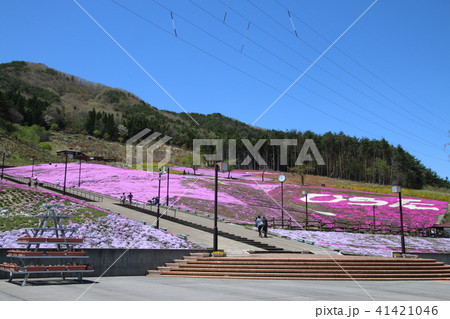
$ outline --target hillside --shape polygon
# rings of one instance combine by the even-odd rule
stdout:
[[[229,140],[236,139],[237,168],[248,169],[265,169],[281,171],[291,171],[302,176],[306,174],[384,185],[399,183],[406,187],[419,189],[428,186],[450,188],[450,183],[425,166],[400,146],[395,147],[385,140],[375,140],[347,136],[343,133],[334,133],[330,132],[320,135],[307,131],[294,130],[288,131],[267,130],[255,127],[217,113],[207,115],[195,113],[186,114],[160,110],[141,100],[130,92],[87,81],[78,77],[60,72],[40,64],[17,61],[0,65],[0,123],[10,136],[27,136],[29,140],[38,135],[38,140],[33,140],[32,144],[40,145],[54,137],[46,131],[82,136],[92,136],[102,140],[122,143],[145,128],[173,137],[168,144],[188,151],[179,153],[178,157],[186,157],[193,144],[193,139],[219,138],[224,140],[224,154],[228,154]],[[306,139],[313,139],[327,165],[319,165],[315,162],[300,166],[294,164]],[[242,139],[248,139],[253,146],[262,138],[266,141],[259,151],[265,163],[259,163],[254,160],[247,165],[242,165],[243,160],[250,154]],[[297,139],[297,146],[288,147],[287,165],[280,163],[281,151],[279,146],[270,144],[269,139]],[[102,151],[121,155],[122,151],[111,151],[107,145]],[[44,128],[48,131],[27,128],[33,125]],[[196,125],[190,117],[194,118],[200,125]],[[205,147],[205,154],[210,151]],[[65,146],[60,143],[58,147]]]

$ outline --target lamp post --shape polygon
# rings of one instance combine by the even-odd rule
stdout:
[[[302,194],[305,195],[306,201],[305,210],[306,214],[305,225],[305,230],[309,229],[308,228],[309,219],[308,216],[308,192],[306,191],[302,191]]]
[[[393,186],[392,188],[392,192],[394,193],[398,193],[399,195],[399,203],[400,213],[401,231],[401,242],[402,254],[406,254],[405,243],[404,235],[403,218],[402,208],[401,191],[401,186]]]
[[[81,163],[82,163],[80,159],[79,161],[79,178],[78,187],[80,187],[81,181]]]
[[[5,163],[5,156],[6,158],[9,154],[6,152],[4,152],[2,156],[2,165],[1,178],[3,181],[4,173],[3,175]]]
[[[375,210],[377,207],[377,205],[373,205],[372,207],[373,209],[373,230],[375,233]]]
[[[30,160],[32,160],[32,173],[31,178],[33,178],[34,174],[34,157],[31,157]]]
[[[167,191],[166,202],[166,206],[169,206],[169,188],[170,172],[170,167],[168,166],[164,167],[167,168]]]
[[[63,195],[66,195],[66,185],[67,171],[68,155],[67,151],[65,154],[65,167],[64,182],[63,191]]]
[[[158,199],[157,208],[157,215],[156,228],[159,229],[160,210],[160,197],[161,183],[161,179],[163,172],[159,172],[158,177],[158,196],[157,201]]]
[[[283,183],[284,183],[286,179],[285,175],[281,174],[280,176],[279,174],[278,180],[280,181],[281,185],[281,223],[283,229],[284,227],[284,204]]]
[[[217,224],[218,216],[218,173],[220,169],[222,172],[226,172],[228,169],[228,164],[220,162],[219,162],[215,164],[215,180],[214,211],[214,222],[213,243],[213,250],[216,251],[218,250],[218,228]]]

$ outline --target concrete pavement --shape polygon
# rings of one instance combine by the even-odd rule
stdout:
[[[328,249],[283,238],[269,234],[267,238],[259,238],[256,230],[246,227],[223,221],[218,221],[218,229],[222,231],[269,244],[290,251],[309,251],[315,254],[336,254],[336,252]],[[206,247],[212,247],[212,234],[176,223],[171,221],[165,220],[163,216],[160,220],[159,226],[165,228],[170,232],[176,235],[181,234],[188,235],[189,240],[200,244]],[[117,212],[128,218],[139,221],[144,221],[150,225],[156,223],[156,217],[145,214],[126,207],[118,205],[119,200],[109,197],[104,197],[103,202],[95,202],[94,204],[104,209],[108,209],[112,212]],[[208,227],[212,229],[214,225],[214,221],[212,217],[207,217],[202,214],[198,214],[188,213],[181,210],[170,209],[160,206],[160,213],[174,216],[182,221],[187,221]],[[240,253],[251,250],[259,251],[263,251],[262,249],[222,237],[219,237],[219,248],[225,250],[229,253]],[[151,209],[156,213],[156,207],[146,206],[147,209]]]
[[[305,301],[325,300],[340,301],[350,300],[361,301],[381,301],[394,300],[405,301],[450,300],[450,282],[428,281],[371,282],[367,281],[302,281],[280,280],[245,280],[189,278],[143,277],[104,277],[96,281],[88,281],[83,284],[72,284],[69,280],[66,284],[60,279],[40,281],[36,279],[30,280],[30,285],[23,287],[17,284],[11,284],[4,280],[0,281],[0,301],[30,300],[41,301],[73,301],[77,300],[86,301],[252,301],[256,300],[275,301],[290,301],[294,300]]]

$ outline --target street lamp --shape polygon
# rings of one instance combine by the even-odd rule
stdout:
[[[2,156],[2,165],[1,178],[3,181],[3,175],[4,177],[3,171],[4,173],[4,167],[5,157],[9,156],[10,155],[6,152],[4,152]]]
[[[392,192],[394,193],[398,193],[399,195],[399,204],[400,212],[401,230],[401,238],[402,254],[406,254],[405,243],[404,235],[403,218],[402,206],[401,193],[401,186],[393,186],[392,188]]]
[[[161,170],[158,174],[158,186],[157,209],[157,215],[156,228],[159,229],[160,210],[160,196],[161,184],[161,180],[163,172]]]
[[[68,155],[67,150],[65,153],[65,169],[64,180],[63,195],[66,195],[66,185],[67,171]]]
[[[284,210],[283,208],[284,204],[283,187],[283,183],[284,183],[286,179],[285,175],[281,174],[280,176],[279,174],[278,180],[280,181],[281,185],[281,223],[283,229],[284,227]]]
[[[167,191],[166,202],[166,206],[169,206],[169,188],[170,172],[170,167],[168,166],[166,166],[165,169],[167,168]]]
[[[32,159],[32,173],[31,178],[33,178],[34,174],[34,157],[30,158],[31,161]]]
[[[302,194],[305,195],[306,199],[306,204],[305,208],[306,213],[305,226],[305,230],[307,230],[308,226],[308,195],[307,197],[308,193],[307,191],[302,191]]]
[[[373,230],[375,233],[375,210],[377,207],[377,205],[373,205],[372,207],[373,209]]]
[[[82,161],[80,159],[79,161],[79,178],[78,187],[80,187],[81,179],[81,165]]]
[[[226,163],[219,162],[215,164],[215,187],[214,208],[214,223],[213,244],[213,250],[216,251],[218,250],[218,228],[217,224],[218,216],[218,173],[220,169],[223,173],[224,172],[228,171],[228,164]]]

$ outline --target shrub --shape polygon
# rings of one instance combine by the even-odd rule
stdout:
[[[41,149],[51,151],[52,149],[52,145],[48,142],[43,142],[39,143],[39,145]]]

